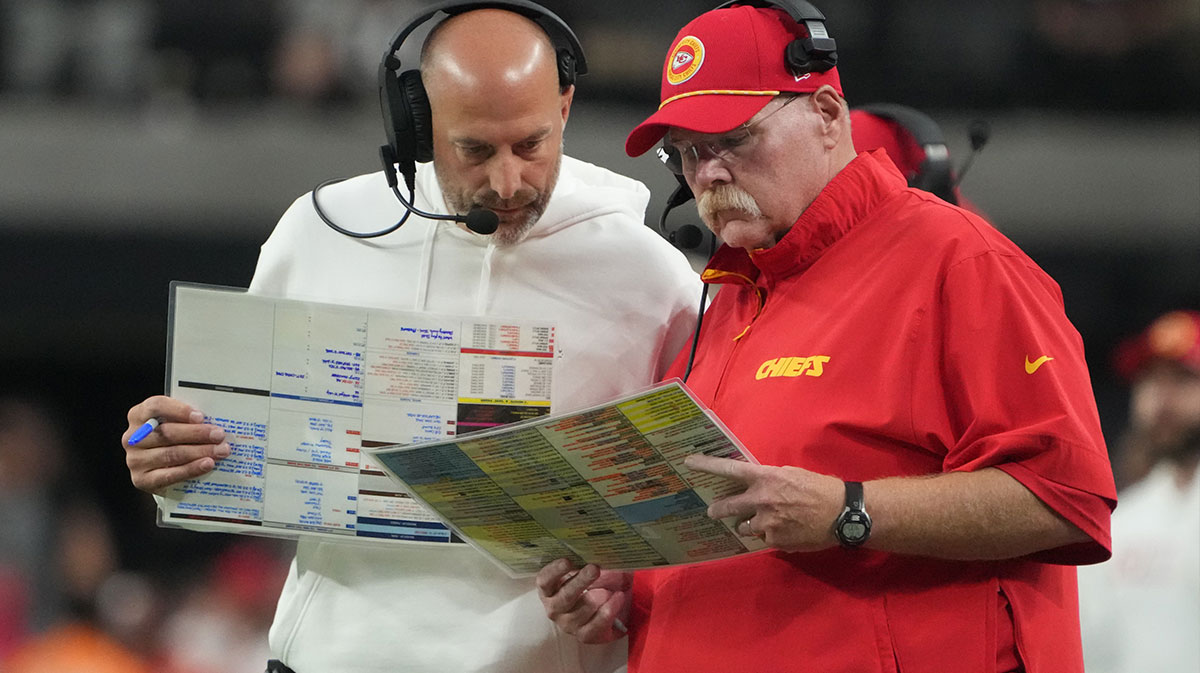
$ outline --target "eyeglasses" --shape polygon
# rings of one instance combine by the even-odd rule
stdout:
[[[743,157],[748,154],[754,143],[754,129],[802,95],[794,95],[787,97],[784,103],[762,117],[743,124],[730,131],[706,140],[671,142],[669,132],[656,152],[659,158],[667,168],[677,175],[694,174],[701,156],[715,157],[729,163],[736,163]]]

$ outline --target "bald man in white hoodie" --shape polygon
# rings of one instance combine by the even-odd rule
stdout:
[[[483,9],[455,15],[438,25],[423,52],[421,71],[432,113],[434,169],[416,175],[416,206],[425,211],[463,213],[478,206],[497,213],[500,226],[493,235],[479,235],[459,225],[414,216],[395,233],[368,241],[343,236],[322,223],[306,194],[287,210],[262,250],[250,291],[264,295],[447,314],[555,321],[562,358],[556,365],[552,404],[556,413],[587,407],[655,383],[690,335],[701,285],[684,256],[643,225],[649,191],[637,181],[562,155],[563,136],[575,87],[560,87],[553,47],[546,33],[530,19],[510,11]],[[269,634],[275,670],[314,673],[373,671],[528,673],[618,671],[625,667],[625,642],[587,646],[559,633],[544,616],[532,579],[514,580],[468,545],[378,547],[302,537]],[[131,408],[123,441],[134,485],[150,493],[211,470],[230,451],[220,428],[204,424],[200,413],[182,401],[157,395]],[[380,172],[356,177],[321,190],[321,206],[331,218],[340,223],[395,222],[403,213]],[[134,429],[153,416],[161,420],[157,430],[134,447],[127,443]]]

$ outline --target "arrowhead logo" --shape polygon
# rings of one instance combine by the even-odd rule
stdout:
[[[1025,370],[1027,374],[1033,374],[1044,364],[1049,361],[1055,359],[1051,357],[1043,355],[1031,363],[1027,355],[1025,358]]]
[[[665,75],[668,82],[672,85],[678,85],[690,79],[700,68],[704,62],[705,49],[703,43],[696,37],[690,35],[684,37],[678,42],[668,60]]]

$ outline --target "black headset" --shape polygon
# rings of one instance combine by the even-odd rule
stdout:
[[[838,59],[836,41],[829,36],[825,26],[825,17],[816,7],[802,0],[784,0],[780,1],[758,0],[731,0],[715,8],[719,10],[741,5],[764,9],[776,8],[785,11],[797,24],[804,25],[809,33],[808,37],[795,39],[786,47],[784,57],[793,74],[800,75],[812,72],[824,72],[834,68]]]
[[[923,151],[924,157],[915,174],[908,179],[909,186],[929,192],[954,205],[958,205],[958,199],[954,188],[956,182],[944,136],[939,126],[931,117],[913,108],[897,104],[872,104],[855,107],[856,109],[896,123],[911,136]]]
[[[428,219],[459,222],[478,234],[490,234],[496,231],[500,220],[494,212],[477,206],[465,214],[439,214],[426,212],[415,207],[415,164],[429,162],[433,157],[432,118],[428,98],[418,69],[401,71],[397,52],[408,35],[440,11],[451,16],[479,9],[496,8],[523,15],[537,23],[549,37],[554,48],[560,89],[564,91],[575,83],[576,76],[587,72],[586,60],[577,37],[560,18],[542,6],[527,0],[469,2],[450,0],[427,8],[398,30],[391,40],[379,66],[378,81],[380,102],[388,143],[380,147],[379,154],[387,184],[406,211],[399,221],[383,229],[367,232],[357,232],[340,227],[324,212],[318,200],[318,193],[325,187],[345,179],[337,178],[322,182],[311,191],[311,200],[315,212],[326,225],[344,235],[361,239],[376,238],[397,231],[413,212]],[[398,187],[397,168],[403,176],[410,197],[406,200]]]
[[[825,16],[813,5],[802,0],[731,0],[716,7],[713,11],[742,5],[763,9],[778,9],[787,13],[796,23],[805,26],[809,37],[795,39],[787,45],[783,55],[787,65],[794,75],[798,76],[813,72],[825,72],[835,67],[838,59],[836,43],[825,28]],[[661,216],[659,226],[661,234],[676,247],[687,250],[699,247],[706,237],[710,238],[710,257],[716,241],[701,228],[691,224],[685,224],[669,232],[666,227],[666,218],[669,211],[693,199],[694,195],[682,175],[675,175],[678,185],[670,196]]]
[[[468,2],[450,0],[425,9],[393,36],[378,68],[378,83],[380,102],[388,143],[381,148],[381,157],[387,171],[393,165],[398,165],[408,187],[412,190],[416,162],[429,162],[433,159],[432,118],[428,98],[418,69],[400,70],[401,63],[396,53],[409,35],[439,12],[454,15],[483,8],[497,8],[523,15],[537,23],[549,36],[555,50],[560,88],[564,90],[574,84],[577,76],[587,72],[586,59],[577,37],[567,24],[555,14],[542,6],[526,0]]]

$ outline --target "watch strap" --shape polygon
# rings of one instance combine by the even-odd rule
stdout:
[[[849,481],[845,481],[845,495],[844,506],[853,511],[860,511],[864,510],[864,490],[862,482]]]

